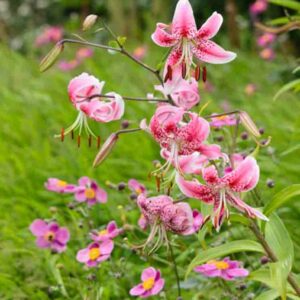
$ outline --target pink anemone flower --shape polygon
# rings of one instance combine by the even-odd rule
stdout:
[[[30,226],[30,230],[35,237],[36,235],[36,243],[37,247],[42,248],[49,248],[55,252],[60,253],[66,250],[66,245],[70,238],[69,230],[65,227],[61,227],[55,222],[48,223],[40,219],[36,219]]]
[[[260,53],[260,57],[265,60],[270,61],[274,59],[275,57],[275,53],[273,49],[271,48],[267,48],[263,49]]]
[[[161,195],[156,197],[146,198],[146,195],[140,194],[137,200],[137,203],[140,208],[142,213],[145,218],[147,223],[151,226],[151,231],[148,238],[146,242],[143,246],[145,247],[152,242],[158,233],[158,239],[153,247],[150,252],[154,251],[160,247],[164,241],[167,241],[167,237],[166,232],[170,231],[176,234],[183,235],[188,235],[193,225],[193,215],[192,211],[190,207],[187,203],[182,202],[174,203],[172,198],[165,195]]]
[[[70,184],[65,181],[55,178],[48,178],[47,182],[45,183],[45,187],[47,190],[59,193],[74,193],[76,190],[76,185]]]
[[[95,135],[90,128],[87,121],[87,117],[91,118],[99,122],[108,122],[120,119],[124,113],[124,102],[121,96],[115,93],[108,93],[102,96],[102,90],[105,83],[104,81],[100,81],[95,77],[86,73],[82,73],[82,74],[72,79],[68,86],[68,92],[70,100],[74,106],[79,112],[78,116],[72,125],[62,132],[66,135],[79,129],[79,136],[81,134],[83,127],[87,133],[92,136],[96,136]],[[57,135],[54,137],[61,137],[61,135]]]
[[[113,241],[109,240],[107,240],[101,243],[96,242],[92,243],[86,248],[79,251],[78,252],[76,258],[79,262],[84,263],[89,267],[95,267],[100,263],[105,260],[109,259],[110,256],[112,251],[113,251],[114,245]]]
[[[225,126],[233,126],[237,124],[237,120],[235,116],[233,115],[224,115],[220,116],[216,116],[211,118],[210,126],[213,127],[219,128]],[[214,115],[213,113],[212,116]]]
[[[112,221],[107,224],[106,228],[100,231],[92,231],[90,235],[92,240],[96,241],[100,241],[111,240],[116,237],[123,232],[123,230],[117,227],[117,225],[115,221]]]
[[[200,99],[198,85],[197,81],[193,78],[186,80],[182,78],[181,69],[177,67],[173,69],[172,79],[164,83],[164,85],[156,85],[155,88],[158,92],[159,90],[166,98],[169,94],[171,96],[176,106],[181,107],[186,110],[190,109],[199,103]],[[166,69],[164,73],[167,73]]]
[[[201,200],[208,204],[214,205],[213,221],[214,226],[218,231],[224,219],[229,217],[229,212],[227,206],[228,203],[240,211],[246,213],[249,217],[253,218],[257,217],[265,221],[269,219],[260,212],[260,211],[249,206],[242,200],[239,197],[238,193],[252,190],[257,184],[259,177],[259,168],[254,157],[246,157],[233,171],[226,173],[223,177],[219,177],[218,172],[215,166],[211,166],[202,170],[202,176],[206,184],[201,184],[198,180],[188,181],[186,180],[177,173],[176,180],[177,184],[184,195]]]
[[[187,74],[189,74],[190,68],[193,63],[193,56],[195,56],[201,61],[216,64],[227,63],[235,59],[236,55],[235,53],[225,50],[211,40],[218,32],[222,24],[223,20],[222,16],[215,12],[212,15],[202,26],[198,31],[197,29],[192,8],[188,0],[179,0],[177,4],[172,23],[170,26],[162,23],[158,23],[155,31],[152,35],[153,42],[162,47],[173,47],[168,59],[167,65],[172,66],[177,66],[181,64],[185,64],[187,68]]]
[[[271,33],[264,33],[263,35],[259,36],[257,40],[257,44],[261,47],[265,47],[268,46],[273,43],[276,39],[276,35]]]
[[[130,179],[128,182],[128,187],[130,190],[138,195],[143,194],[147,194],[147,191],[145,186],[135,179]]]
[[[102,203],[106,203],[107,201],[107,192],[99,187],[99,185],[93,180],[92,180],[86,176],[82,177],[78,180],[79,185],[76,190],[75,195],[75,199],[79,202],[86,202],[90,206],[95,205],[97,202]]]
[[[213,260],[209,261],[205,264],[195,267],[194,270],[195,272],[200,273],[206,277],[219,277],[229,281],[233,280],[238,277],[245,277],[249,275],[249,271],[246,269],[240,267],[241,263],[238,261],[233,261],[228,258],[226,258],[222,260]]]
[[[208,137],[210,130],[209,123],[204,119],[200,117],[195,113],[187,112],[182,108],[175,107],[167,104],[168,105],[160,105],[151,119],[148,128],[144,119],[141,123],[141,128],[149,132],[160,145],[161,147],[169,152],[169,158],[167,163],[160,169],[168,169],[173,162],[177,170],[180,170],[179,156],[184,155],[190,155],[196,152],[198,152],[207,157],[213,159],[220,157],[221,155],[220,147],[216,145],[205,145],[204,143]]]
[[[144,269],[141,276],[142,283],[138,284],[138,285],[133,287],[130,291],[130,295],[134,296],[138,296],[142,298],[146,298],[157,294],[160,293],[164,286],[165,282],[163,278],[161,278],[161,275],[160,270],[156,270],[155,268],[151,267]]]

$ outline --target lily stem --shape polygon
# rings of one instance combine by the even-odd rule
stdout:
[[[121,97],[125,100],[133,101],[148,102],[164,102],[168,103],[169,101],[166,99],[151,99],[139,97],[133,97],[123,96]],[[83,102],[87,100],[92,100],[94,98],[112,98],[112,99],[116,97],[114,95],[96,94],[79,101],[76,102],[80,103],[78,102]]]
[[[273,263],[278,261],[278,259],[276,255],[271,248],[267,242],[263,234],[260,230],[257,224],[253,221],[252,221],[250,225],[250,228],[256,237],[257,239],[264,249],[266,253]],[[298,296],[300,296],[300,288],[298,284],[291,273],[288,274],[287,280],[290,284]]]

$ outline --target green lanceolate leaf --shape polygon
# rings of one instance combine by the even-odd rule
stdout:
[[[204,251],[200,251],[200,253],[194,258],[190,264],[187,269],[186,276],[186,278],[195,266],[205,263],[210,260],[224,257],[225,256],[233,253],[244,252],[244,251],[257,252],[264,253],[262,246],[258,243],[254,241],[248,240],[238,240],[240,241],[235,241],[229,242],[220,246],[215,247]]]
[[[271,290],[269,290],[262,293],[254,299],[257,300],[272,300],[277,299],[279,295],[277,291],[273,289]]]
[[[300,196],[300,184],[294,184],[296,185],[292,185],[282,190],[274,196],[271,200],[266,206],[264,210],[264,214],[268,216],[278,208],[285,204],[288,201],[292,198],[296,196]]]
[[[281,6],[295,10],[300,11],[300,3],[298,1],[290,0],[268,0],[268,2],[273,4]]]
[[[296,89],[299,84],[300,86],[300,79],[295,79],[297,80],[294,80],[290,82],[285,85],[278,91],[274,97],[274,100],[277,100],[279,97],[280,96],[284,93],[290,90],[295,89]]]

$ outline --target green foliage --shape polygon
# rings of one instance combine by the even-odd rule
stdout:
[[[295,10],[300,11],[300,3],[298,1],[290,0],[268,0],[268,2],[273,4],[281,6],[287,8]]]

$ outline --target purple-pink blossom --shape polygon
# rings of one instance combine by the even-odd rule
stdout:
[[[47,190],[59,193],[74,193],[76,190],[76,185],[70,184],[63,180],[62,180],[55,178],[48,178],[47,182],[45,182],[45,187]]]
[[[219,277],[229,281],[236,279],[234,278],[244,277],[248,276],[249,272],[248,270],[241,267],[240,268],[241,264],[239,261],[233,261],[228,258],[226,258],[222,260],[213,260],[209,261],[205,264],[198,266],[194,268],[194,271],[201,274],[206,277]]]
[[[69,230],[65,227],[60,227],[57,223],[53,222],[48,223],[40,219],[36,219],[30,226],[30,230],[36,238],[36,245],[40,248],[50,248],[52,251],[60,253],[66,250],[66,245],[70,238]]]
[[[196,209],[195,208],[192,212],[193,216],[193,222],[192,226],[187,234],[192,234],[196,233],[200,230],[204,223],[204,219],[201,213]]]
[[[233,126],[237,124],[237,120],[235,116],[236,115],[224,115],[220,116],[216,116],[211,118],[210,126],[213,127],[219,128],[225,126]],[[212,116],[214,115],[213,113]]]
[[[263,49],[260,53],[260,57],[265,60],[270,61],[274,59],[275,57],[275,53],[273,49],[271,48],[267,48]]]
[[[96,242],[91,243],[88,247],[78,251],[76,258],[79,262],[84,263],[89,267],[95,267],[100,263],[110,258],[111,252],[113,251],[114,245],[113,241],[109,240],[104,240],[106,241],[100,242],[102,243]]]
[[[151,267],[144,269],[142,273],[141,278],[142,283],[139,284],[133,287],[130,291],[130,295],[134,296],[138,296],[142,298],[145,298],[159,294],[163,288],[165,283],[164,279],[161,276],[160,270],[156,270],[155,268]]]
[[[251,14],[254,16],[258,16],[257,15],[262,13],[265,12],[268,6],[268,4],[267,0],[256,0],[255,2],[251,4],[249,9]]]
[[[91,239],[97,242],[101,241],[110,240],[111,240],[116,237],[123,232],[123,230],[117,227],[117,225],[115,221],[110,221],[107,225],[105,229],[98,231],[92,231],[90,235]]]
[[[94,205],[97,203],[106,203],[107,201],[107,192],[101,188],[99,186],[95,181],[85,176],[81,177],[78,181],[79,184],[76,190],[75,195],[75,199],[79,202],[87,202],[88,206]]]
[[[138,195],[142,194],[146,194],[147,192],[146,187],[138,181],[135,179],[130,179],[128,182],[128,187],[130,190]]]
[[[273,43],[276,39],[276,35],[271,33],[266,33],[262,34],[262,35],[258,37],[257,42],[257,43],[260,47],[264,47],[268,46]]]

